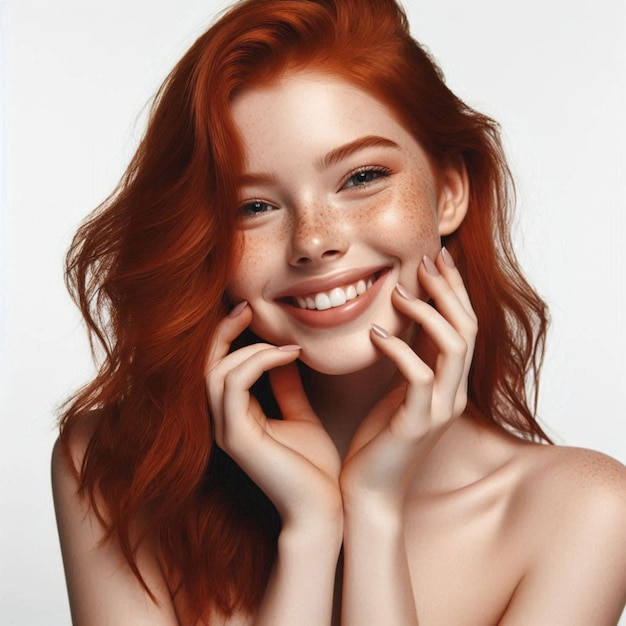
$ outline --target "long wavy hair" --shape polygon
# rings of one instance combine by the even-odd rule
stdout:
[[[208,347],[227,305],[224,294],[237,259],[236,240],[237,173],[242,170],[242,147],[228,107],[234,96],[252,85],[265,84],[288,70],[311,69],[344,79],[372,94],[387,106],[427,151],[436,166],[463,159],[470,179],[469,213],[461,226],[444,241],[461,271],[479,320],[479,332],[469,382],[469,411],[525,438],[550,441],[535,419],[537,386],[547,324],[546,306],[520,273],[510,241],[510,212],[514,193],[495,122],[465,105],[445,84],[442,73],[427,52],[410,35],[405,13],[394,0],[245,0],[236,4],[199,38],[166,79],[155,100],[146,133],[118,188],[79,228],[67,256],[66,282],[88,325],[92,351],[101,364],[95,379],[68,399],[61,412],[61,438],[67,454],[74,426],[88,414],[98,417],[79,472],[80,487],[146,590],[135,560],[137,544],[150,536],[197,617],[212,609],[231,615],[234,610],[253,611],[260,603],[275,557],[280,521],[272,503],[213,442],[203,371]],[[139,536],[130,532],[132,523],[147,518]]]

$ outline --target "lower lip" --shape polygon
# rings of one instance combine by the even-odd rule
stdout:
[[[359,317],[369,306],[380,290],[384,282],[389,274],[389,270],[385,270],[378,279],[366,292],[343,305],[321,311],[312,309],[304,309],[282,302],[278,304],[292,317],[302,324],[316,328],[330,328],[349,323]]]

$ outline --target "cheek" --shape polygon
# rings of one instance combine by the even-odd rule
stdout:
[[[272,245],[272,238],[263,234],[259,231],[242,231],[239,235],[236,245],[238,252],[238,260],[231,280],[227,290],[227,295],[235,302],[244,299],[249,300],[261,290],[267,279],[267,275],[269,271],[270,252]]]
[[[419,261],[424,254],[435,256],[439,248],[439,237],[436,216],[436,195],[431,185],[423,181],[421,173],[417,172],[416,176],[400,187],[391,199],[384,199],[369,208],[364,217],[369,228],[380,243],[388,247],[389,251],[405,260],[414,256]]]

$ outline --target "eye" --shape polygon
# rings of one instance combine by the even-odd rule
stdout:
[[[341,187],[342,189],[358,187],[367,185],[375,180],[389,176],[391,172],[388,168],[376,166],[366,166],[358,169],[352,172],[348,177],[346,181]]]
[[[241,217],[253,217],[276,210],[276,207],[268,203],[261,200],[252,200],[241,205],[239,209],[239,213]]]

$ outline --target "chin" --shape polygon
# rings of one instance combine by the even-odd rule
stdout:
[[[375,347],[370,338],[370,322],[361,322],[354,328],[339,327],[322,331],[311,329],[307,332],[297,330],[284,334],[275,329],[260,324],[252,326],[252,330],[265,341],[274,345],[297,344],[303,348],[299,359],[307,366],[320,374],[339,376],[366,370],[380,361],[384,357]],[[395,310],[379,313],[375,319],[393,335],[407,339],[413,325]]]
[[[303,363],[316,372],[327,375],[338,376],[345,375],[364,370],[372,366],[380,360],[383,355],[371,344],[357,347],[352,346],[343,348],[334,349],[331,355],[329,351],[319,350],[314,348],[308,349],[304,345],[300,358]]]

